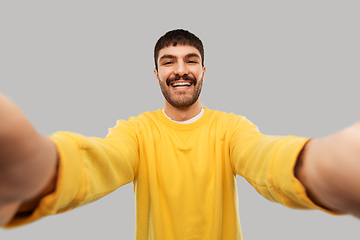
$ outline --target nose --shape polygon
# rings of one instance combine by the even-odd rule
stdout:
[[[185,63],[180,61],[176,66],[175,71],[174,69],[174,74],[177,75],[184,76],[182,75],[187,75],[188,73],[188,71]]]

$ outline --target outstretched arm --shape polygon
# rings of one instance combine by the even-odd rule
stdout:
[[[56,178],[57,152],[55,147],[48,137],[46,137],[37,132],[18,107],[6,98],[0,94],[0,226],[6,224],[19,210],[24,211],[29,211],[35,207],[41,195],[54,190]]]
[[[339,132],[324,138],[310,140],[306,145],[298,160],[295,170],[295,174],[305,187],[310,198],[316,203],[331,210],[353,215],[360,219],[360,122],[357,123]]]

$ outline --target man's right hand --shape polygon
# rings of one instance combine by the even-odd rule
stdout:
[[[17,212],[21,204],[21,202],[14,202],[16,203],[11,203],[6,205],[0,206],[0,226],[2,226],[9,222],[15,215]]]
[[[28,212],[32,211],[37,205],[39,201],[44,195],[54,191],[55,187],[57,172],[57,151],[55,146],[48,137],[44,136],[37,132],[18,107],[6,98],[0,94],[0,227],[9,222],[19,209],[24,209]]]

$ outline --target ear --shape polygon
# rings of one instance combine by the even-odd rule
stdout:
[[[158,84],[160,85],[160,83],[159,80],[160,82],[158,72],[156,68],[153,69],[155,70],[153,70]]]
[[[203,83],[205,80],[206,70],[206,66],[203,66]]]

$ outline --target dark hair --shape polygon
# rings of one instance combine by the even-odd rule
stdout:
[[[186,45],[194,47],[200,52],[202,60],[202,64],[204,67],[204,50],[202,42],[199,38],[192,33],[186,30],[181,29],[177,29],[175,30],[171,30],[161,37],[160,37],[155,46],[154,51],[154,56],[155,66],[157,70],[158,68],[157,61],[159,53],[160,50],[166,47],[179,45]]]

